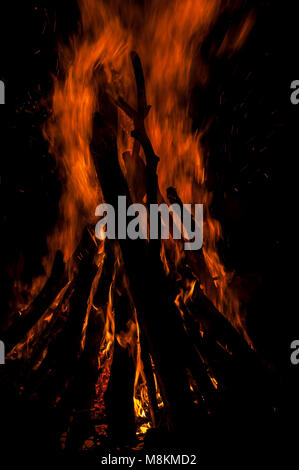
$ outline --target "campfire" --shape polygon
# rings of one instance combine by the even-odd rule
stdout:
[[[246,306],[233,272],[226,268],[217,250],[223,229],[211,210],[213,195],[208,183],[208,150],[204,145],[204,136],[210,123],[195,131],[190,113],[191,89],[196,85],[204,87],[213,72],[198,52],[212,30],[223,18],[238,12],[238,24],[227,25],[213,53],[219,56],[231,56],[243,47],[253,25],[253,13],[249,10],[239,12],[237,3],[218,0],[152,1],[147,5],[120,1],[80,0],[80,27],[67,41],[59,44],[57,73],[53,80],[53,91],[47,102],[49,116],[43,127],[43,134],[58,168],[62,189],[57,223],[48,236],[48,254],[43,260],[45,275],[33,280],[28,301],[15,312],[1,338],[6,349],[6,369],[1,369],[1,384],[13,384],[18,396],[31,403],[40,403],[51,412],[51,431],[55,449],[88,451],[112,442],[115,447],[141,448],[145,439],[156,432],[177,433],[196,429],[199,422],[209,416],[237,415],[245,400],[248,416],[253,411],[250,402],[254,401],[255,412],[272,413],[271,398],[266,395],[264,366],[246,330]],[[185,250],[186,237],[176,237],[174,214],[170,214],[168,236],[145,237],[135,240],[123,236],[123,230],[117,210],[119,198],[123,198],[128,206],[141,203],[149,213],[150,205],[190,205],[191,222],[195,223],[193,204],[203,204],[203,242],[200,249]],[[97,208],[101,203],[115,207],[115,239],[96,236]]]

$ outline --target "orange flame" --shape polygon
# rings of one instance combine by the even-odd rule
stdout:
[[[52,115],[44,129],[44,135],[48,140],[51,152],[55,156],[63,184],[63,192],[60,204],[60,218],[56,228],[49,240],[51,260],[58,248],[63,251],[65,260],[69,259],[77,245],[84,227],[93,222],[95,209],[102,197],[90,151],[93,116],[97,106],[98,86],[96,75],[99,68],[105,72],[109,94],[115,97],[119,94],[133,106],[136,102],[136,93],[129,53],[132,49],[137,51],[143,63],[148,100],[152,107],[146,122],[147,130],[155,152],[160,158],[158,169],[159,185],[162,196],[166,199],[166,188],[174,186],[184,203],[203,203],[205,207],[204,244],[203,251],[205,262],[216,287],[217,294],[211,300],[238,327],[239,302],[229,288],[230,278],[219,258],[217,251],[217,243],[222,234],[219,222],[211,217],[209,210],[212,197],[205,185],[206,176],[202,133],[192,132],[192,122],[188,112],[190,101],[190,90],[195,80],[203,87],[209,79],[209,66],[199,55],[201,45],[224,10],[230,8],[220,0],[154,0],[143,5],[132,2],[96,0],[79,0],[81,16],[80,32],[72,37],[68,46],[60,46],[60,64],[59,75],[54,80],[52,104]],[[128,332],[116,337],[121,345],[137,344],[135,391],[135,410],[137,416],[143,416],[147,398],[140,351],[138,322],[136,318],[129,326]],[[250,15],[233,31],[229,28],[217,53],[232,53],[242,46],[252,26],[253,19]],[[118,146],[120,166],[126,174],[123,157],[124,151],[129,159],[133,151],[133,140],[130,135],[132,124],[123,112],[119,112]],[[115,333],[112,294],[119,261],[118,257],[110,290],[103,344],[104,352],[108,352],[115,339]],[[167,249],[176,244],[171,242],[164,245],[162,253],[164,264],[168,267]],[[192,295],[194,285],[190,285],[186,296]],[[182,251],[177,247],[176,256]],[[141,151],[139,157],[145,160]]]
[[[195,202],[205,204],[206,209],[203,250],[205,261],[217,288],[217,297],[210,300],[237,325],[239,302],[229,290],[230,275],[226,271],[217,254],[217,242],[221,236],[221,228],[219,222],[211,217],[209,212],[212,196],[205,187],[204,151],[201,145],[201,134],[192,132],[192,123],[188,113],[190,88],[195,79],[203,86],[209,78],[209,66],[200,57],[198,50],[214,24],[226,8],[220,0],[177,0],[167,1],[153,0],[145,6],[115,0],[109,3],[102,0],[79,0],[81,15],[80,34],[74,35],[69,46],[60,47],[60,77],[54,80],[53,113],[44,131],[50,145],[50,151],[55,155],[64,183],[64,191],[61,201],[61,219],[50,241],[52,253],[61,248],[67,260],[72,254],[85,225],[93,221],[94,210],[101,196],[89,148],[91,138],[93,114],[97,105],[97,92],[96,71],[99,66],[105,71],[109,88],[108,92],[115,96],[120,94],[133,105],[137,99],[129,56],[130,50],[134,48],[140,55],[144,68],[148,99],[152,109],[147,120],[147,129],[155,151],[160,157],[158,172],[161,193],[165,197],[167,187],[174,186],[183,202]],[[237,28],[229,28],[217,53],[222,54],[226,51],[231,54],[242,46],[252,26],[253,18],[250,14]],[[131,124],[126,116],[120,111],[118,140],[119,158],[122,168],[124,168],[122,157],[124,151],[132,153],[133,141],[130,136]]]

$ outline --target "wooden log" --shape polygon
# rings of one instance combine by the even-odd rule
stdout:
[[[194,291],[195,295],[186,302],[185,311],[185,323],[192,343],[195,344],[217,381],[218,390],[223,394],[218,396],[218,403],[216,403],[214,393],[212,398],[215,408],[215,412],[228,413],[229,408],[232,412],[240,413],[272,415],[272,406],[275,391],[273,387],[274,381],[258,353],[252,349],[240,335],[197,287]]]
[[[242,336],[235,329],[225,317],[220,313],[209,299],[204,294],[197,283],[193,296],[187,300],[186,305],[192,314],[193,321],[197,322],[198,327],[196,328],[199,330],[201,326],[205,331],[209,332],[210,338],[214,337],[214,341],[222,344],[223,348],[228,350],[230,352],[243,357],[253,354],[251,348]]]
[[[154,428],[159,426],[162,418],[158,405],[156,389],[154,375],[150,355],[148,351],[146,342],[141,331],[141,336],[140,340],[141,346],[141,357],[143,364],[147,387],[148,393],[150,410],[151,414],[152,423]]]
[[[87,325],[85,343],[84,349],[78,363],[78,370],[72,386],[73,391],[72,404],[72,419],[69,425],[65,446],[66,452],[79,452],[83,445],[85,440],[96,434],[90,411],[93,406],[93,402],[96,396],[96,385],[98,378],[99,371],[98,366],[98,355],[102,339],[103,325],[103,320],[96,309],[91,309]]]
[[[115,275],[110,300],[113,313],[114,331],[113,357],[110,372],[109,384],[104,397],[108,422],[108,432],[113,444],[119,446],[135,444],[136,432],[134,406],[134,388],[136,365],[136,357],[137,337],[136,330],[129,327],[134,325],[134,312],[127,289],[124,277],[124,269],[121,265]],[[119,255],[119,250],[114,250],[115,260]]]
[[[55,340],[56,336],[60,334],[66,324],[68,316],[68,307],[70,299],[73,293],[74,283],[69,283],[63,288],[58,297],[59,297],[44,313],[41,317],[28,332],[22,340],[11,350],[7,356],[7,362],[9,369],[16,369],[19,371],[14,379],[20,382],[24,381],[30,390],[31,379],[36,375],[37,371],[45,358],[50,344]]]
[[[157,367],[157,374],[163,400],[167,407],[170,425],[177,428],[186,427],[189,420],[195,417],[194,408],[185,367],[184,352],[177,347],[183,343],[184,331],[180,316],[174,304],[169,300],[168,291],[168,283],[160,259],[150,259],[147,242],[140,240],[119,240],[123,258],[138,316],[138,320],[142,330],[153,360]],[[115,108],[106,94],[102,93],[99,97],[100,103],[99,109],[105,109],[105,116],[97,113],[94,120],[93,140],[91,147],[105,201],[116,207],[118,195],[126,195],[129,205],[130,199],[127,184],[119,166],[116,143],[117,116]],[[150,199],[157,198],[155,193]],[[110,184],[113,177],[114,185]]]
[[[23,311],[21,315],[17,314],[11,325],[2,336],[6,346],[6,351],[8,352],[20,341],[39,319],[67,282],[67,276],[65,270],[65,266],[61,252],[57,252],[53,265],[52,272],[45,285],[41,291],[26,310]]]
[[[35,324],[27,331],[22,339],[8,354],[8,358],[22,363],[25,370],[28,370],[29,376],[31,371],[37,371],[47,354],[49,345],[54,342],[56,337],[61,333],[68,318],[69,312],[69,303],[77,283],[77,273],[72,281],[67,282],[61,290],[55,300],[43,313]],[[85,229],[84,234],[80,243],[72,258],[73,267],[75,263],[74,271],[79,272],[83,263],[83,258],[89,250],[95,250],[96,246],[90,235],[89,228]],[[36,305],[40,305],[39,299]],[[56,272],[53,269],[53,274]]]
[[[59,387],[62,393],[65,388],[66,381],[70,382],[71,378],[76,376],[76,370],[79,359],[81,355],[81,344],[84,321],[86,317],[88,302],[93,281],[97,273],[98,269],[94,261],[97,248],[87,229],[82,237],[85,239],[83,244],[84,248],[80,250],[81,256],[85,250],[87,252],[81,259],[78,266],[78,271],[74,280],[73,293],[69,302],[69,312],[66,324],[61,332],[49,345],[47,356],[41,365],[41,374],[49,369],[55,371],[50,382],[43,385],[45,391],[50,396],[52,392],[55,398],[59,392]]]
[[[209,297],[216,298],[217,294],[217,290],[215,284],[209,271],[206,264],[203,253],[202,249],[196,251],[188,250],[184,252],[185,256],[186,262],[192,269],[192,270],[199,280],[200,281],[205,284],[206,290]],[[182,211],[183,207],[183,202],[179,197],[175,188],[169,187],[167,190],[167,198],[171,204],[178,204]],[[193,215],[191,219],[194,225],[195,223]],[[184,241],[177,240],[177,243],[184,243]]]
[[[37,413],[32,415],[31,425],[32,431],[32,440],[34,440],[34,433],[39,433],[55,447],[59,447],[59,437],[62,431],[66,426],[71,414],[75,398],[80,391],[79,382],[84,389],[84,374],[80,375],[83,369],[79,366],[82,353],[81,344],[83,327],[92,284],[98,268],[94,263],[95,252],[97,248],[95,242],[86,229],[81,247],[77,252],[78,260],[77,273],[72,283],[72,290],[70,298],[65,306],[65,321],[56,320],[61,324],[55,326],[56,332],[50,329],[48,333],[49,338],[45,355],[36,370],[28,369],[25,364],[25,368],[28,372],[23,384],[22,376],[19,372],[24,368],[22,361],[13,361],[7,364],[6,371],[9,379],[4,383],[13,383],[19,392],[21,384],[23,385],[21,398],[32,407],[38,409]],[[16,405],[15,400],[13,399],[6,404],[12,409]],[[95,334],[101,335],[100,331],[95,330]],[[47,410],[51,410],[50,414]]]
[[[121,347],[117,341],[115,341],[113,355],[113,360],[110,372],[110,378],[108,387],[105,396],[105,403],[108,422],[108,433],[114,444],[118,446],[131,445],[135,443],[135,435],[136,431],[133,399],[134,391],[135,365],[127,349]]]

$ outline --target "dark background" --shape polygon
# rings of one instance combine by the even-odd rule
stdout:
[[[299,326],[297,300],[297,195],[298,187],[297,176],[299,107],[290,104],[290,83],[299,77],[297,50],[299,34],[294,3],[283,2],[255,1],[256,23],[244,47],[230,59],[212,57],[209,40],[201,51],[210,63],[211,78],[207,89],[193,89],[192,114],[195,128],[199,128],[212,117],[212,124],[206,139],[206,147],[210,149],[209,164],[209,187],[214,190],[213,215],[221,221],[224,237],[219,247],[222,258],[227,268],[235,270],[250,291],[247,322],[248,331],[256,347],[280,372],[283,384],[280,392],[281,413],[288,417],[297,413],[298,369],[290,364],[290,342],[299,338]],[[57,219],[60,185],[54,161],[49,154],[40,129],[48,114],[42,100],[50,94],[52,81],[51,76],[57,69],[57,40],[66,40],[77,24],[76,2],[72,0],[30,1],[1,6],[0,57],[0,77],[6,84],[6,105],[0,107],[1,201],[1,259],[3,263],[1,290],[0,326],[5,326],[10,307],[14,303],[12,281],[16,277],[27,283],[42,272],[41,259],[47,253],[46,237]],[[221,24],[213,35],[221,34]],[[243,1],[244,9],[250,2]]]

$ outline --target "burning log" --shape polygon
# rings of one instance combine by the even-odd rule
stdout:
[[[99,372],[98,365],[98,354],[102,340],[103,324],[103,320],[101,315],[99,315],[99,310],[95,308],[91,308],[87,325],[83,351],[77,366],[78,370],[74,381],[73,388],[74,392],[72,404],[72,412],[66,439],[65,448],[67,452],[73,451],[78,452],[82,447],[86,439],[96,435],[90,409],[93,407],[93,401],[96,396],[96,392],[95,385],[98,379]],[[100,279],[101,288],[103,286]]]
[[[231,402],[226,401],[231,411],[243,409],[242,403],[247,400],[247,412],[257,414],[261,412],[268,414],[272,414],[271,403],[273,396],[271,385],[272,379],[263,364],[263,360],[259,357],[258,353],[251,348],[244,339],[218,311],[202,292],[200,288],[196,286],[191,297],[187,300],[186,304],[180,303],[180,307],[183,311],[185,323],[192,343],[195,344],[204,362],[217,380],[217,387],[228,400],[228,394],[231,394]],[[212,400],[215,411],[223,413],[226,409],[219,394],[216,400],[213,393]],[[250,407],[249,402],[254,404],[253,408]]]
[[[150,355],[148,351],[146,342],[141,334],[141,357],[145,374],[148,393],[149,403],[151,415],[152,422],[154,428],[160,425],[161,418],[161,414],[159,411],[159,407],[157,397],[157,393],[154,375],[151,359]]]
[[[184,343],[183,339],[185,335],[180,316],[174,304],[169,300],[168,285],[160,258],[151,257],[147,245],[144,241],[119,240],[126,271],[130,282],[130,287],[138,315],[138,319],[149,350],[157,369],[158,379],[162,394],[169,413],[170,424],[177,428],[186,427],[188,421],[194,417],[194,407],[185,368],[184,353],[178,349],[178,345]],[[126,195],[130,202],[129,191],[126,182],[119,166],[115,139],[116,117],[116,111],[105,94],[100,96],[101,104],[100,108],[105,110],[105,121],[99,114],[95,115],[92,149],[97,170],[105,201],[116,206],[118,194]],[[157,161],[148,138],[141,137],[139,133],[143,124],[139,122],[140,116],[134,115],[135,119],[138,119],[136,136],[145,144],[145,150],[148,154],[150,173],[148,181],[152,178],[156,179],[156,167]],[[147,201],[152,202],[156,200],[156,190],[149,189]],[[137,108],[143,110],[143,118],[144,120],[144,103]],[[113,174],[114,182],[113,187],[110,183]],[[121,106],[126,107],[125,103],[121,101]],[[169,335],[169,328],[171,324],[171,335]],[[132,114],[132,108],[127,111]]]
[[[83,264],[82,260],[86,255],[90,251],[94,252],[96,246],[90,235],[88,227],[85,231],[81,241],[70,262],[77,267],[74,270],[74,278],[68,281],[64,263],[63,264],[63,274],[62,278],[58,278],[58,286],[64,279],[64,283],[56,297],[50,298],[51,287],[54,283],[57,272],[57,261],[53,266],[52,273],[44,288],[28,309],[28,313],[29,319],[26,315],[23,320],[26,327],[35,320],[33,325],[28,330],[24,329],[18,333],[22,338],[11,351],[9,356],[13,359],[24,360],[28,365],[29,369],[37,370],[42,361],[45,357],[47,352],[49,343],[56,338],[63,328],[65,321],[67,321],[69,311],[68,309],[69,301],[74,292],[75,286],[77,282],[76,278]],[[43,312],[38,311],[46,301],[47,298],[47,303]],[[61,260],[61,254],[57,254],[56,260]],[[11,328],[14,332],[14,323]],[[33,316],[38,316],[39,316],[36,320]]]
[[[219,311],[215,307],[211,301],[207,298],[197,284],[194,293],[186,302],[186,307],[192,312],[189,317],[198,325],[197,330],[202,329],[209,332],[209,336],[214,339],[215,342],[221,343],[224,349],[240,357],[244,357],[250,355],[252,351],[250,347],[245,340]]]
[[[120,264],[120,253],[118,245],[114,244],[113,256],[114,264],[114,270],[113,281],[109,290],[109,304],[107,308],[106,331],[106,336],[103,340],[110,343],[105,346],[113,350],[113,354],[112,363],[110,369],[110,377],[109,384],[104,397],[108,422],[108,431],[113,443],[118,446],[132,444],[135,442],[135,437],[136,431],[134,409],[134,388],[136,369],[136,350],[137,344],[136,325],[134,321],[134,309],[126,285],[127,284],[123,268]]]
[[[134,109],[120,97],[117,98],[116,104],[133,120],[134,128],[132,135],[139,143],[143,148],[146,160],[146,183],[147,205],[154,204],[157,202],[158,183],[157,171],[157,167],[159,160],[153,149],[151,142],[146,132],[144,121],[148,114],[151,107],[147,103],[144,77],[140,59],[136,52],[132,51],[130,55],[134,71],[137,88],[137,111]],[[133,153],[132,158],[136,156],[138,147],[135,146],[135,150]]]
[[[98,271],[98,268],[94,261],[96,250],[96,246],[87,229],[83,236],[83,247],[80,251],[82,258],[78,266],[78,272],[74,281],[73,292],[69,302],[69,314],[65,325],[61,333],[50,343],[46,359],[43,363],[40,373],[44,371],[52,370],[56,372],[49,376],[49,380],[42,382],[42,386],[47,396],[55,399],[60,395],[59,406],[65,418],[69,415],[72,405],[72,399],[74,392],[73,385],[77,376],[77,365],[82,353],[82,336],[84,327],[84,323],[88,318],[88,304],[92,290],[93,282]]]
[[[246,369],[247,375],[251,372],[252,376],[250,382],[258,388],[256,378],[267,375],[261,366],[261,362],[242,335],[232,325],[215,307],[199,286],[201,279],[205,279],[205,288],[210,296],[216,298],[216,289],[213,280],[206,265],[202,251],[197,253],[187,251],[185,254],[185,259],[190,268],[193,273],[190,277],[196,276],[195,287],[192,291],[192,295],[188,296],[184,303],[180,298],[179,307],[183,313],[184,319],[184,323],[187,328],[190,338],[190,342],[194,344],[199,352],[199,355],[204,358],[205,364],[212,368],[217,377],[218,387],[231,386],[233,377],[239,376],[238,382],[240,383],[240,370]],[[181,208],[182,202],[178,196],[175,188],[168,188],[167,193],[170,203],[177,203]],[[188,279],[188,272],[181,273],[182,279]],[[208,391],[210,386],[204,386],[203,390]],[[214,359],[218,356],[218,360]]]
[[[107,308],[113,275],[113,266],[115,259],[113,247],[109,242],[105,242],[105,254],[100,268],[93,282],[93,295],[89,307],[90,311],[85,320],[85,324],[81,341],[81,347],[82,353],[78,361],[77,368],[78,370],[71,387],[72,393],[71,392],[72,409],[68,417],[66,414],[60,426],[60,431],[68,420],[68,429],[65,446],[67,452],[80,450],[85,440],[92,438],[96,441],[95,421],[91,415],[91,408],[94,408],[94,400],[96,396],[95,386],[99,378],[99,353],[103,341],[105,326],[104,312]],[[69,398],[68,393],[58,405],[62,413],[64,409],[64,404]]]
[[[46,311],[40,320],[43,329],[39,335],[38,326],[34,326],[22,343],[12,350],[8,359],[5,377],[1,377],[2,385],[9,387],[12,383],[23,398],[27,398],[33,409],[39,404],[43,404],[44,408],[32,412],[31,427],[33,432],[43,433],[45,442],[49,440],[55,447],[63,429],[68,421],[77,396],[78,391],[86,390],[79,396],[87,398],[90,388],[90,382],[95,381],[94,372],[94,365],[89,354],[91,350],[89,322],[92,316],[88,315],[88,305],[92,300],[92,296],[95,289],[94,282],[98,282],[101,270],[94,262],[97,246],[86,228],[79,248],[73,256],[73,261],[77,260],[76,274],[73,280],[66,285],[59,301]],[[93,333],[101,339],[101,323],[97,322],[97,328]],[[16,397],[16,404],[12,398],[7,402],[13,410],[20,398]],[[85,330],[85,339],[82,343],[82,335]],[[92,350],[94,360],[96,360],[95,350]],[[88,374],[90,381],[85,382]],[[86,345],[86,354],[81,354],[85,349]],[[53,410],[49,415],[48,409]]]
[[[192,270],[198,279],[205,282],[206,290],[207,294],[212,298],[215,298],[217,294],[215,284],[207,267],[204,257],[202,249],[198,251],[193,251],[189,250],[185,252],[186,263],[192,268]],[[183,207],[183,203],[179,197],[175,188],[169,187],[167,190],[167,195],[168,199],[171,204],[176,203],[182,208]],[[193,218],[192,216],[193,223],[195,223]]]
[[[65,265],[62,258],[62,253],[58,252],[55,258],[51,274],[42,290],[27,309],[21,312],[14,320],[3,336],[6,346],[7,353],[20,341],[39,319],[67,282],[67,277],[65,271]]]
[[[135,365],[127,349],[123,347],[115,340],[113,355],[113,360],[110,372],[110,378],[108,388],[105,395],[106,412],[108,417],[108,431],[114,444],[121,446],[135,443],[135,435],[136,431],[133,399],[134,391]]]

